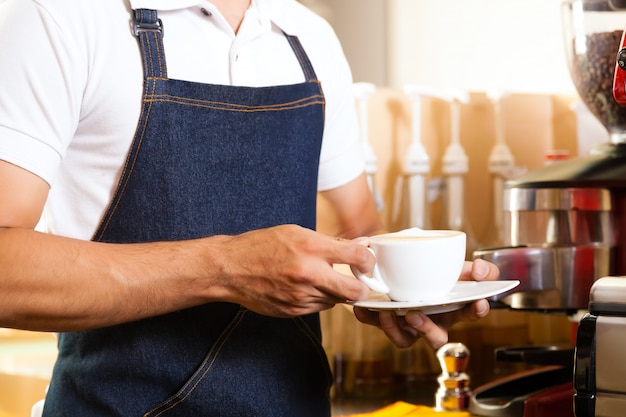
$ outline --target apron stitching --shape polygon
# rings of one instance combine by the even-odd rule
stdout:
[[[316,75],[308,57],[304,51],[299,40],[295,37],[288,35],[286,35],[288,41],[292,49],[297,56],[298,60],[301,64],[305,77],[308,80],[316,79]]]
[[[146,48],[146,52],[147,50],[146,56],[149,57],[149,76],[153,76],[152,77],[156,76],[155,61],[153,57],[152,46],[152,42],[150,42],[149,33],[146,33],[145,38],[144,36],[144,41]],[[158,62],[158,57],[157,60]]]
[[[150,74],[150,64],[149,62],[148,55],[144,53],[141,53],[142,57],[144,74]],[[146,40],[142,38],[144,37],[139,37],[140,41],[142,45],[141,48],[142,50],[146,48],[145,41]],[[146,94],[147,90],[147,86],[144,85],[144,94]]]
[[[145,120],[141,126],[140,135],[131,145],[131,149],[125,162],[114,198],[109,208],[101,225],[98,229],[94,240],[101,240],[113,217],[118,208],[130,180],[145,136],[146,128],[149,120],[153,101],[149,98],[154,96],[156,90],[157,82],[160,78],[154,77],[155,71],[153,63],[153,59],[149,59],[152,55],[152,49],[149,37],[150,33],[139,36],[143,51],[145,49],[148,53],[142,53],[142,57],[144,64],[144,73],[150,76],[144,76],[143,103],[145,103],[140,116]],[[143,10],[138,10],[139,18],[144,19],[144,14]],[[156,38],[156,43],[158,49],[158,38]],[[158,61],[162,62],[159,56]],[[145,106],[146,102],[149,106]]]
[[[321,343],[313,332],[309,326],[302,317],[294,317],[294,323],[298,326],[311,342],[312,346],[316,349],[319,356],[323,363],[327,363],[327,358],[326,353],[323,349]],[[333,377],[328,368],[328,366],[325,366],[324,369],[329,382],[332,382]]]
[[[97,234],[98,237],[94,240],[100,240],[111,221],[120,203],[130,179],[139,155],[139,151],[141,148],[145,134],[147,124],[149,120],[152,106],[152,102],[148,100],[144,100],[144,110],[142,112],[142,116],[145,112],[144,122],[141,126],[141,133],[138,139],[136,148],[132,149],[128,156],[120,177],[120,182],[117,188],[118,191],[107,215],[105,220]],[[155,88],[154,82],[152,88],[153,92]]]
[[[288,101],[276,104],[264,105],[250,105],[203,99],[197,99],[168,94],[153,94],[151,97],[155,100],[160,100],[170,98],[182,103],[188,102],[207,103],[229,107],[254,108],[260,107],[273,108],[277,108],[284,107],[288,108],[293,105],[314,100],[317,102],[324,101],[322,95],[315,95],[295,100]]]
[[[308,82],[316,83],[319,91],[319,94],[323,96],[323,91],[321,83],[317,77],[314,69],[312,64],[300,42],[298,38],[290,35],[286,35],[287,39],[298,59],[300,63],[305,76]],[[322,115],[323,121],[325,124],[325,102],[322,102]]]
[[[170,81],[162,71],[166,71],[166,58],[163,53],[162,39],[153,33],[156,38],[149,38],[149,33],[144,33],[140,38],[141,51],[144,63],[144,82],[141,118],[134,138],[130,145],[129,154],[126,160],[117,188],[98,233],[101,240],[105,238],[111,229],[115,230],[114,219],[123,208],[122,199],[129,191],[136,171],[140,170],[143,159],[139,159],[139,152],[147,146],[152,139],[148,125],[158,114],[158,107],[153,108],[152,103],[167,102],[175,105],[214,108],[220,110],[219,104],[225,106],[225,111],[233,111],[248,112],[290,110],[321,104],[321,122],[325,119],[325,102],[320,81],[316,79],[313,68],[297,38],[287,38],[299,60],[308,85],[317,84],[306,90],[307,98],[290,101],[286,103],[257,106],[251,105],[240,105],[182,98],[172,95],[160,95],[154,94],[164,86],[158,82],[163,80],[166,84]],[[220,364],[217,360],[228,347],[227,341],[231,339],[232,333],[239,327],[247,310],[242,309],[231,321],[227,328],[223,329],[206,354],[199,366],[176,393],[143,415],[160,416],[175,408],[180,409],[190,402],[196,389],[200,390],[201,384],[207,377],[210,370],[213,374]],[[292,321],[296,327],[302,329],[304,340],[308,340],[325,364],[324,371],[331,384],[332,379],[322,346],[319,342],[319,337],[302,318],[297,318]],[[156,11],[153,15],[142,11],[140,16],[148,16],[156,18]],[[322,370],[315,378],[322,382]]]
[[[170,410],[186,400],[185,399],[192,394],[196,387],[201,382],[212,367],[218,357],[220,352],[230,336],[242,320],[248,310],[242,308],[221,335],[208,353],[198,369],[189,379],[178,392],[169,399],[144,414],[144,417],[148,416],[152,413],[162,408],[163,409],[153,416],[157,417]]]
[[[293,43],[292,48],[297,56],[299,61],[302,62],[303,55],[299,47],[293,47]],[[310,72],[310,68],[308,64],[305,64],[303,69],[305,73],[307,80],[312,78],[313,76]],[[291,41],[289,42],[292,43]]]
[[[157,60],[159,67],[159,76],[164,77],[162,76],[167,74],[167,69],[166,64],[162,58],[165,54],[162,39],[162,35],[156,33],[152,33],[157,51]]]
[[[247,108],[226,108],[230,105],[224,103],[210,104],[215,102],[206,101],[207,104],[186,102],[185,100],[168,99],[167,96],[156,96],[155,98],[147,100],[151,102],[158,102],[171,103],[191,106],[194,107],[211,108],[216,110],[231,111],[246,113],[262,112],[267,111],[285,111],[323,104],[326,103],[322,100],[317,100],[310,102],[305,102],[301,104],[289,103],[279,106],[244,106]]]
[[[292,49],[296,55],[303,71],[307,82],[318,84],[319,94],[295,101],[270,106],[258,107],[208,101],[206,102],[221,104],[225,107],[197,104],[193,104],[193,101],[204,102],[199,100],[179,98],[179,101],[173,100],[177,96],[155,95],[157,81],[162,80],[167,82],[168,78],[162,76],[166,70],[161,34],[154,32],[148,32],[139,35],[141,49],[148,52],[142,54],[144,65],[144,103],[165,102],[228,111],[240,111],[244,113],[297,109],[321,104],[323,119],[325,119],[325,102],[320,82],[317,78],[309,59],[297,38],[286,34],[285,35]],[[151,106],[146,111],[146,116],[142,128],[140,137],[135,148],[131,145],[132,150],[128,157],[123,169],[114,199],[106,213],[104,218],[97,230],[95,240],[101,240],[117,209],[131,177],[146,130],[146,126],[148,122]],[[141,9],[136,11],[139,19],[143,20],[147,16],[155,21],[157,12]],[[154,38],[154,44],[157,52],[156,59],[160,70],[157,77],[154,64],[152,43],[149,37],[151,33]],[[228,109],[227,106],[249,108],[249,110],[240,110]],[[148,81],[152,81],[152,87],[150,92]],[[292,104],[297,102],[305,102],[298,106]],[[173,99],[165,99],[161,97],[170,97]],[[132,163],[129,165],[132,157]],[[155,16],[151,16],[153,12]]]

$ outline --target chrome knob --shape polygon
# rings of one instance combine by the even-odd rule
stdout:
[[[437,357],[443,372],[438,378],[439,387],[435,395],[436,410],[441,411],[459,411],[468,409],[470,397],[469,377],[465,372],[469,359],[470,353],[467,347],[461,343],[448,343],[437,350]]]

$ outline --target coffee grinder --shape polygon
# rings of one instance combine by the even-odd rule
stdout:
[[[474,252],[474,258],[484,258],[499,266],[502,279],[517,279],[521,281],[519,287],[491,299],[493,306],[516,310],[573,315],[588,308],[591,286],[601,278],[608,276],[626,276],[626,145],[626,108],[619,105],[613,98],[613,81],[615,70],[615,59],[626,23],[626,13],[615,0],[565,0],[562,5],[566,52],[571,77],[581,99],[609,132],[610,142],[594,148],[589,154],[554,163],[505,182],[503,193],[504,227],[504,247],[480,249]],[[511,348],[496,352],[496,359],[511,360],[515,358],[528,364],[542,366],[475,389],[470,401],[470,411],[478,416],[567,417],[574,415],[573,392],[574,347],[562,349],[549,347]]]

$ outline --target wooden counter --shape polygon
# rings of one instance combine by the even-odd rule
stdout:
[[[53,334],[0,329],[0,417],[29,417],[31,408],[36,402],[44,398],[46,389],[52,374],[52,370],[57,353],[56,340]]]

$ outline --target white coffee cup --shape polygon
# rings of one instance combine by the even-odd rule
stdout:
[[[377,259],[371,276],[351,267],[353,274],[373,290],[388,295],[391,300],[406,302],[420,302],[443,297],[450,292],[458,280],[465,260],[466,236],[464,232],[451,230],[423,230],[415,227],[398,232],[379,235],[370,238],[370,250]]]

